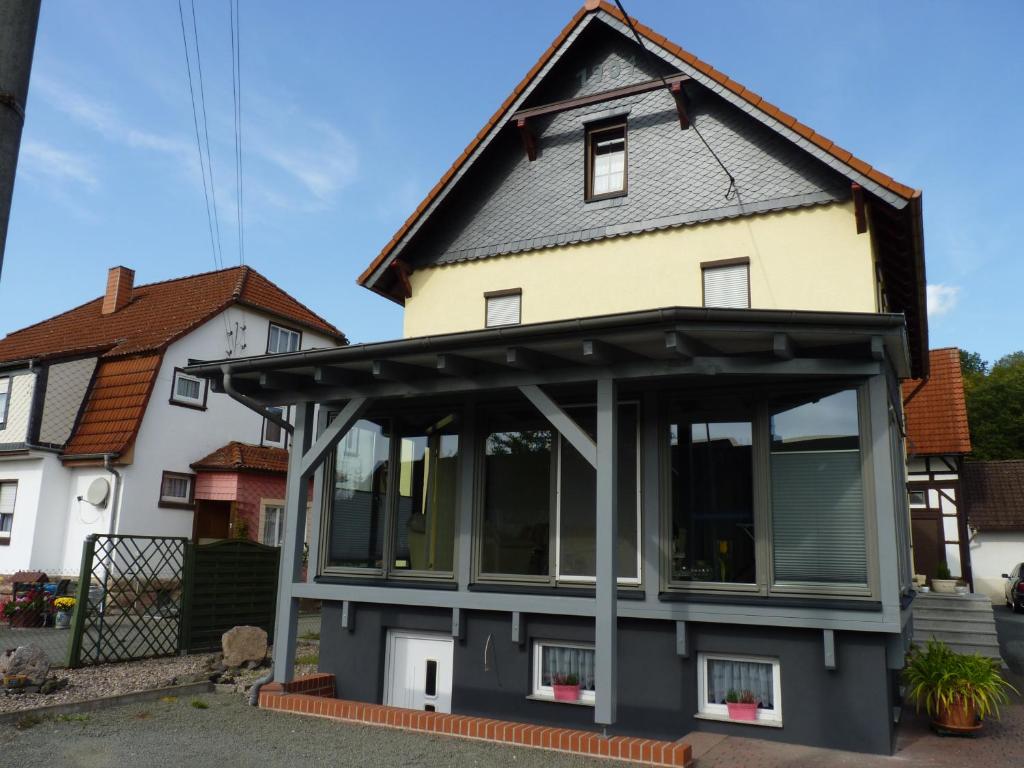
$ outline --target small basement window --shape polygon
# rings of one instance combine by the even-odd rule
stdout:
[[[627,194],[627,152],[626,127],[625,123],[589,128],[586,135],[586,189],[585,199],[589,201],[618,196]]]
[[[749,259],[744,258],[702,263],[703,295],[703,305],[707,307],[728,308],[750,308],[749,271]]]
[[[756,720],[752,721],[738,721],[782,725],[782,709],[780,667],[778,659],[760,657],[719,655],[702,653],[698,655],[698,717],[730,720],[727,703],[730,698],[740,698],[747,694],[751,695],[757,704]]]
[[[301,333],[296,330],[273,324],[270,323],[268,337],[267,353],[271,354],[291,352],[295,352],[299,349],[301,341]]]
[[[0,545],[9,544],[13,525],[13,520],[17,490],[17,481],[0,482]]]
[[[206,381],[187,374],[176,368],[173,376],[172,391],[170,400],[172,404],[204,408],[206,404]]]
[[[189,474],[169,472],[165,471],[162,476],[160,496],[160,506],[171,507],[192,507],[194,500],[194,476]]]
[[[522,292],[520,288],[507,290],[484,293],[486,309],[485,317],[486,327],[494,327],[512,325],[517,325],[521,323],[521,304]]]
[[[595,653],[592,645],[562,642],[535,641],[534,646],[533,671],[534,675],[532,690],[533,696],[537,698],[555,700],[553,685],[557,682],[576,679],[580,687],[580,702],[593,704],[595,700]]]

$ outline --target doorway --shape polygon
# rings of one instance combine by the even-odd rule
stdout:
[[[454,638],[440,634],[414,633],[397,630],[390,630],[387,637],[384,705],[427,711],[451,713]]]
[[[194,526],[193,539],[195,543],[202,544],[229,538],[232,501],[197,500],[194,515]]]

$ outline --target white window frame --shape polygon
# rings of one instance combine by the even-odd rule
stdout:
[[[270,323],[268,329],[267,354],[282,354],[297,351],[301,348],[302,335],[301,331],[274,323]],[[275,328],[278,332],[278,348],[282,338],[288,338],[295,337],[295,349],[271,349],[271,341]]]
[[[4,514],[9,514],[12,522],[11,530],[6,532],[0,530],[0,543],[5,544],[9,544],[13,534],[13,522],[16,510],[18,489],[18,480],[4,480],[0,482],[0,486],[10,485],[14,487],[14,501],[10,512]]]
[[[172,386],[170,402],[174,404],[185,405],[201,408],[205,408],[206,392],[206,388],[207,384],[206,380],[185,373],[179,369],[175,369],[172,378]],[[183,395],[178,392],[178,381],[185,380],[199,384],[199,395],[194,398]]]
[[[910,509],[928,509],[929,505],[928,500],[928,489],[908,489],[908,501]],[[915,494],[924,494],[924,503],[915,503],[914,498]]]
[[[531,691],[531,698],[555,701],[553,686],[546,686],[542,684],[543,672],[543,648],[564,648],[594,651],[595,648],[593,644],[565,641],[533,640],[533,673]],[[581,689],[579,703],[594,706],[596,699],[596,692]]]
[[[269,447],[287,448],[287,442],[288,434],[285,429],[281,428],[280,440],[276,441],[270,440],[267,436],[267,429],[269,425],[274,424],[268,419],[264,418],[261,430],[260,442],[262,446]],[[289,421],[290,410],[289,406],[271,406],[266,410],[275,410],[280,409],[281,413],[280,415],[285,421]]]
[[[698,653],[698,712],[696,717],[704,719],[724,720],[732,723],[762,725],[781,727],[783,723],[780,663],[779,658],[728,654]],[[772,710],[758,708],[756,721],[733,720],[729,718],[727,705],[708,701],[708,660],[761,663],[772,665],[772,677],[774,706]]]
[[[282,546],[284,537],[285,513],[285,501],[274,499],[262,499],[260,506],[259,528],[258,535],[260,543],[270,546]],[[277,528],[279,543],[271,543],[264,540],[264,533],[267,514],[269,508],[280,509],[280,514]]]
[[[562,575],[561,570],[561,508],[563,492],[562,487],[562,451],[565,439],[557,430],[552,430],[556,444],[555,532],[555,577],[557,582],[591,584],[596,583],[596,576],[574,575]],[[636,577],[617,577],[617,585],[639,586],[642,582],[643,551],[642,542],[642,484],[641,461],[642,448],[641,443],[641,414],[638,402],[629,401],[618,404],[634,407],[637,413],[636,456],[636,512],[635,516],[637,549],[636,558]]]
[[[514,326],[522,324],[522,293],[521,289],[504,290],[487,292],[484,294],[485,304],[485,328]],[[511,301],[515,300],[516,315],[514,320],[503,322],[491,322],[491,307],[493,302]]]
[[[195,475],[187,473],[168,471],[163,471],[161,475],[159,499],[162,506],[186,507],[190,508],[194,506],[195,480]],[[186,492],[186,496],[182,497],[176,496],[167,496],[164,492],[164,486],[165,482],[168,478],[181,479],[187,481]]]

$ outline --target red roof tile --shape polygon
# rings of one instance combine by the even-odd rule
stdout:
[[[1005,460],[1001,461],[965,461],[962,479],[962,492],[964,496],[969,524],[981,531],[1001,531],[1024,530],[1024,460]]]
[[[161,351],[169,344],[231,305],[240,304],[262,310],[345,343],[344,334],[251,268],[242,266],[135,287],[129,304],[115,313],[101,314],[102,296],[64,313],[12,333],[0,340],[0,362],[33,358],[50,358],[97,351],[107,358],[133,354]]]
[[[902,387],[904,401],[911,398],[905,407],[906,426],[908,441],[907,451],[911,455],[966,454],[971,451],[971,447],[959,352],[958,348],[943,348],[930,351],[930,378],[922,385],[922,380],[912,379],[903,382]]]
[[[911,187],[897,182],[814,131],[799,124],[795,118],[728,77],[684,49],[633,18],[633,23],[640,36],[686,61],[700,72],[724,87],[734,92],[754,107],[787,127],[805,129],[796,131],[845,164],[852,166],[856,162],[856,170],[899,197],[909,200],[919,193]],[[574,30],[589,13],[605,12],[621,22],[626,19],[613,4],[603,1],[596,4],[589,2],[576,13],[534,65],[436,184],[357,280],[360,285],[366,286],[372,274],[388,257],[401,240],[462,167],[467,158],[473,153],[495,125],[500,122],[511,105],[533,81],[535,77]]]
[[[288,461],[288,451],[281,448],[259,446],[233,441],[191,465],[193,470],[222,471],[253,471],[286,474]]]

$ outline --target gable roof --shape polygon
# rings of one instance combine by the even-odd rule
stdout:
[[[236,441],[232,441],[189,466],[194,470],[219,471],[250,471],[286,474],[288,465],[288,451],[282,448],[252,445]]]
[[[915,375],[927,375],[927,328],[920,192],[890,177],[818,133],[642,23],[631,18],[638,33],[658,57],[777,132],[851,180],[862,185],[871,197],[897,212],[893,244],[880,247],[895,254],[883,253],[880,261],[886,273],[886,285],[904,294],[892,309],[906,314]],[[500,130],[507,125],[512,114],[524,104],[555,62],[585,26],[597,18],[631,38],[626,19],[615,6],[603,0],[587,0],[509,95],[357,280],[358,284],[402,304],[401,286],[406,278],[390,269],[397,261],[402,264],[401,251]],[[880,226],[890,215],[878,216]],[[888,262],[900,261],[898,271]]]
[[[969,525],[980,531],[1005,531],[1024,530],[1024,460],[1004,460],[1000,461],[965,461],[962,478],[962,491],[965,500]]]
[[[162,351],[171,343],[232,305],[241,305],[261,310],[303,327],[323,334],[343,344],[347,342],[343,333],[250,267],[241,266],[134,287],[130,304],[106,316],[101,311],[103,300],[102,296],[51,318],[11,333],[0,341],[0,362],[30,359],[49,359],[96,352],[102,359]]]
[[[909,455],[968,454],[971,450],[968,420],[960,361],[960,353],[957,347],[930,350],[930,378],[926,380],[910,379],[903,382],[902,387],[904,402]]]

